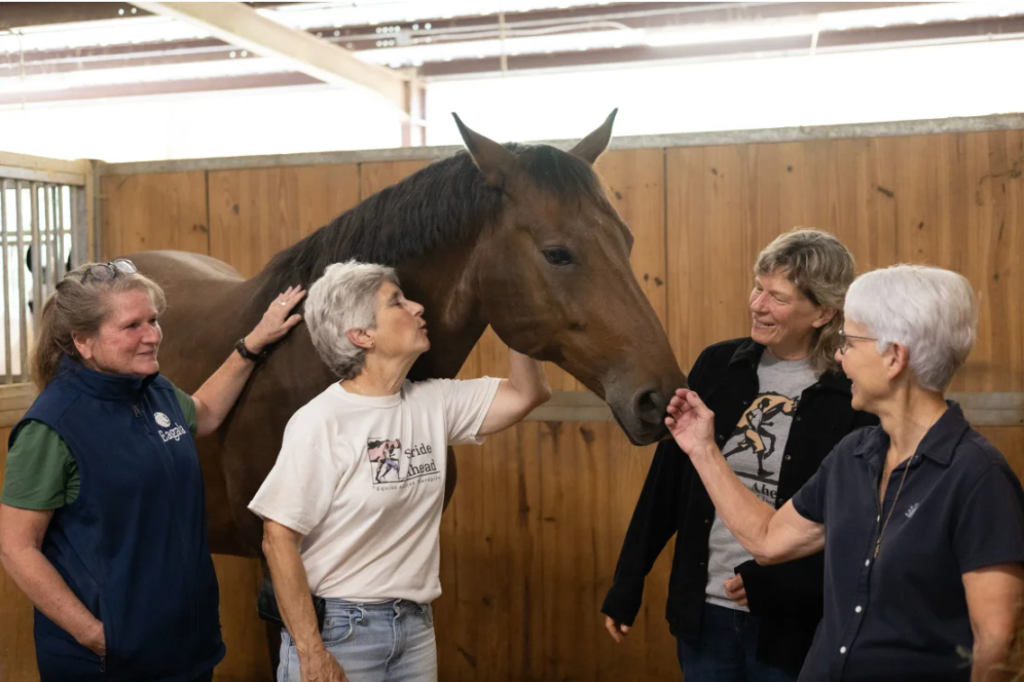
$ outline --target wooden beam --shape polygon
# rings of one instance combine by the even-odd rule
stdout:
[[[152,13],[170,17],[197,25],[221,40],[261,55],[285,61],[294,69],[327,83],[343,85],[357,84],[379,94],[405,112],[405,89],[403,76],[386,68],[364,62],[345,49],[319,39],[306,32],[285,26],[263,16],[246,5],[236,2],[134,2],[136,6]]]

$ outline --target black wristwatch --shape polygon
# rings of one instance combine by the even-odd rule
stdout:
[[[249,360],[255,363],[259,363],[265,359],[267,355],[267,350],[265,349],[259,353],[254,353],[247,348],[245,344],[245,338],[243,337],[236,342],[234,348],[244,359]]]

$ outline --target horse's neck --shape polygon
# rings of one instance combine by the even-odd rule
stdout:
[[[450,248],[439,254],[430,254],[397,267],[406,295],[424,305],[432,349],[418,361],[410,373],[410,378],[415,380],[429,378],[450,378],[456,375],[488,325],[481,312],[474,278],[471,269],[473,246],[469,245],[459,248]]]

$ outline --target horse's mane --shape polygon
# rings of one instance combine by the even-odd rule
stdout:
[[[461,151],[455,155],[433,163],[399,182],[376,193],[295,244],[277,254],[257,277],[263,280],[253,300],[253,306],[261,307],[276,294],[295,284],[308,288],[330,264],[353,259],[392,266],[428,253],[446,244],[474,238],[483,225],[497,219],[504,207],[505,195],[501,189],[488,185],[467,152]],[[603,196],[597,178],[589,164],[577,157],[549,146],[508,144],[505,148],[522,157],[524,170],[540,188],[563,200],[580,202]]]

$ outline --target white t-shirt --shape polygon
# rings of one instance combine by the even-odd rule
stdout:
[[[367,397],[349,393],[336,383],[295,413],[286,426],[281,451],[274,466],[248,508],[263,519],[270,519],[304,535],[300,551],[311,591],[318,596],[363,603],[402,598],[426,605],[441,594],[439,574],[439,532],[446,472],[446,448],[448,444],[483,443],[477,435],[501,380],[487,377],[468,381],[448,380],[406,381],[396,396]]]

